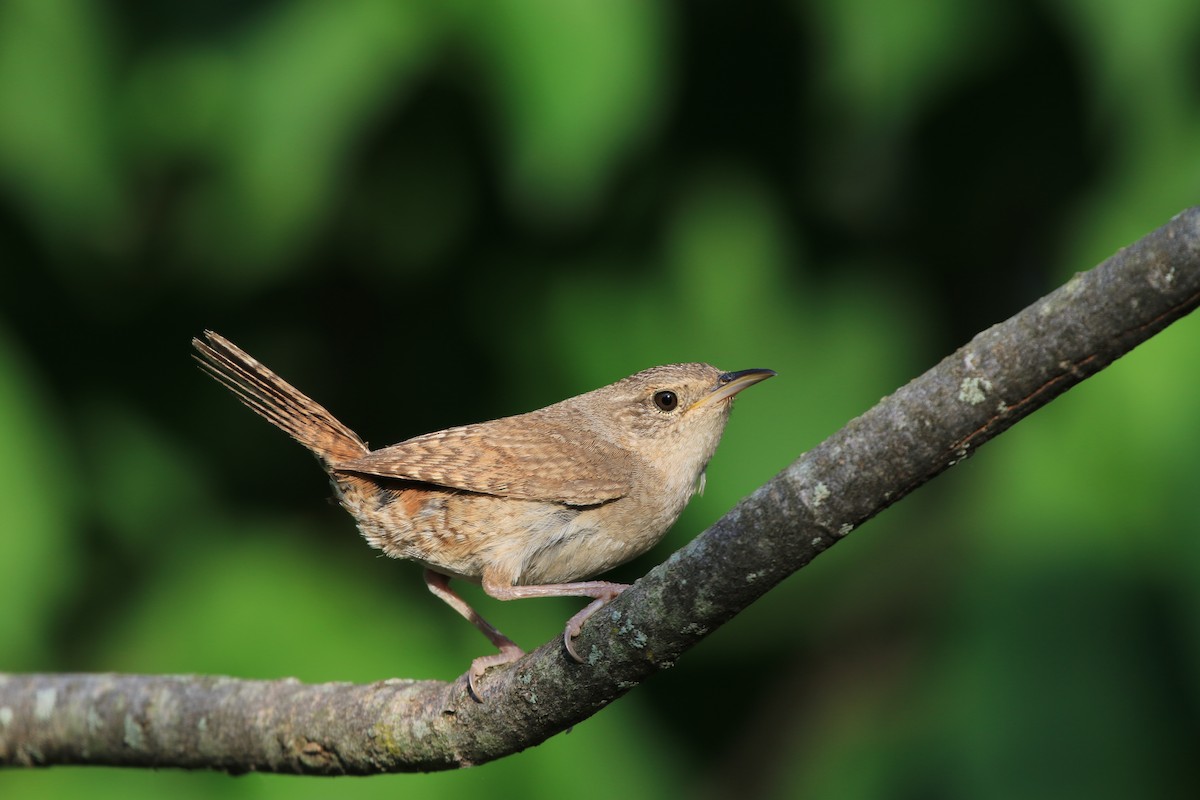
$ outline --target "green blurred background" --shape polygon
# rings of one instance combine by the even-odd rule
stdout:
[[[705,359],[728,369],[769,366],[781,375],[742,398],[699,498],[657,551],[615,574],[633,580],[798,455],[970,337],[1197,202],[1200,185],[1200,5],[1193,0],[956,0],[764,2],[601,0],[199,2],[0,0],[0,670],[207,673],[314,681],[456,677],[487,643],[423,589],[416,566],[380,558],[362,543],[313,460],[193,367],[188,338],[207,327],[222,332],[289,378],[378,446],[441,427],[532,409],[657,363]],[[465,773],[342,780],[81,769],[0,773],[0,797],[526,797],[1111,798],[1193,796],[1200,768],[1200,323],[1189,318],[1055,403],[850,538],[703,643],[675,668],[574,729],[532,750]],[[465,590],[502,629],[529,647],[553,637],[578,601],[497,603]]]

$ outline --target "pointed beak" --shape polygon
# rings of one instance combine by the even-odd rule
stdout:
[[[740,371],[724,373],[718,379],[717,383],[709,393],[703,396],[693,403],[689,411],[706,404],[732,397],[746,388],[776,375],[775,371],[768,369],[749,369]]]

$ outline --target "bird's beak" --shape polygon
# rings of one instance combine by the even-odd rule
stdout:
[[[749,369],[733,372],[728,372],[721,375],[713,389],[707,394],[702,396],[689,407],[689,411],[706,404],[732,397],[746,388],[776,375],[775,371],[768,369]]]

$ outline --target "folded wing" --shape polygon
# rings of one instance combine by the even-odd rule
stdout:
[[[370,453],[362,457],[333,465],[336,470],[425,483],[471,492],[521,499],[557,502],[574,506],[591,506],[611,501],[628,494],[636,463],[628,451],[574,428],[569,440],[564,433],[538,426],[513,426],[511,418],[473,425],[462,426],[420,436]]]

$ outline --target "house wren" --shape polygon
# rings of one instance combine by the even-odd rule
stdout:
[[[329,412],[220,335],[210,331],[193,341],[203,367],[252,409],[315,453],[329,474],[337,496],[369,544],[390,556],[420,562],[428,589],[477,627],[500,652],[474,659],[467,676],[470,692],[485,669],[520,658],[523,650],[484,619],[448,586],[451,577],[480,582],[486,594],[501,600],[569,595],[594,599],[566,622],[564,647],[575,660],[581,661],[571,642],[589,616],[628,586],[612,582],[585,580],[646,552],[666,533],[693,494],[703,487],[705,469],[721,438],[736,393],[776,374],[763,368],[727,373],[705,363],[678,364],[650,368],[610,385],[525,414],[425,434],[375,451]]]

